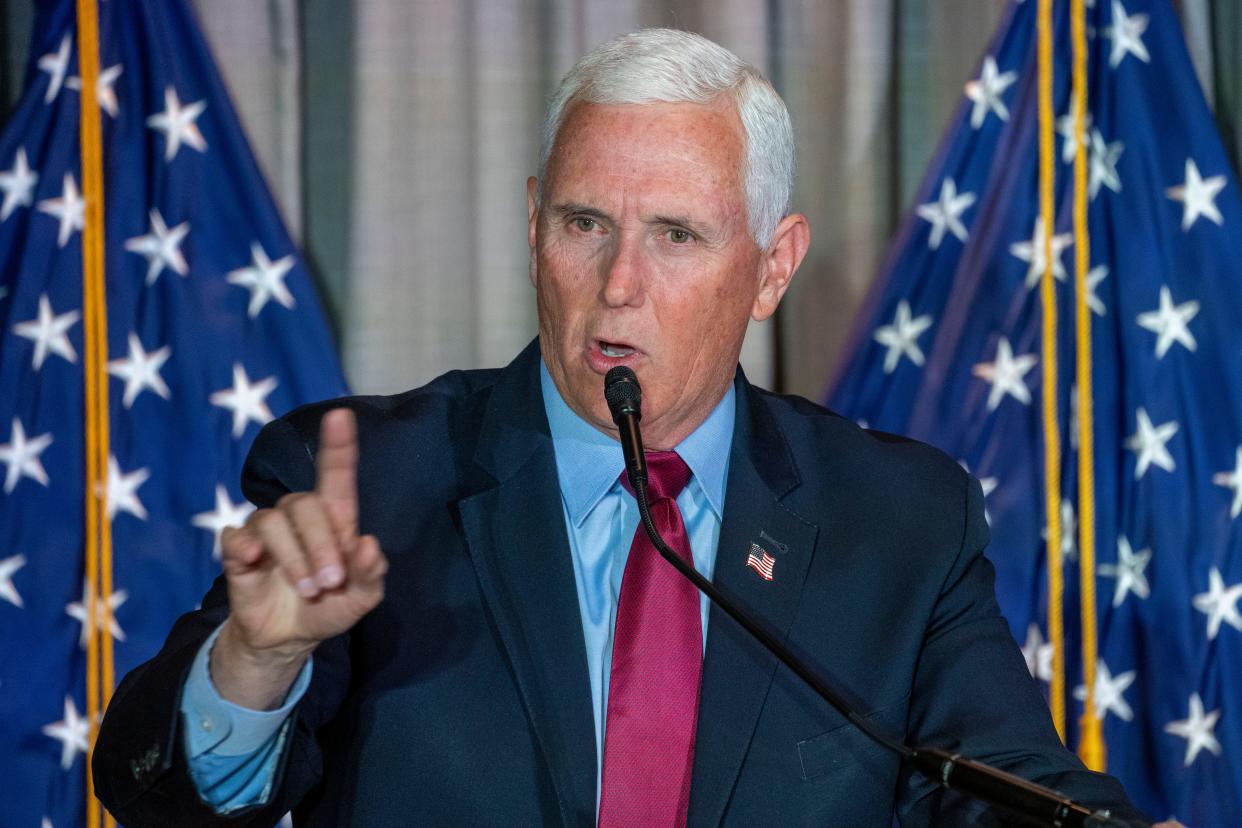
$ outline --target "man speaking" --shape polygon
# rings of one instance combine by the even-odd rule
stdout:
[[[248,457],[242,486],[260,509],[223,539],[224,573],[198,610],[179,620],[160,654],[128,675],[112,699],[94,756],[95,791],[123,825],[271,824],[290,808],[304,825],[832,825],[997,824],[1007,819],[919,777],[856,730],[662,560],[643,531],[602,386],[609,369],[627,365],[640,378],[652,517],[667,543],[849,697],[874,726],[908,741],[956,750],[1059,789],[1087,804],[1138,818],[1115,780],[1088,772],[1056,739],[1043,701],[995,604],[980,489],[951,459],[922,444],[868,432],[802,399],[772,395],[750,385],[736,366],[748,322],[774,313],[811,241],[807,219],[789,212],[795,159],[785,105],[757,71],[714,43],[686,32],[646,30],[611,41],[580,60],[560,85],[545,123],[538,175],[528,182],[530,273],[538,305],[539,337],[505,369],[453,372],[404,395],[338,400],[300,409],[264,428]]]

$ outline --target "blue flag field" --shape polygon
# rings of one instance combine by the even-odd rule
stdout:
[[[1078,391],[1075,385],[1075,253],[1072,168],[1077,153],[1086,153],[1089,252],[1084,296],[1091,318],[1095,540],[1095,712],[1102,721],[1108,771],[1121,779],[1138,805],[1156,819],[1175,817],[1193,826],[1236,826],[1242,818],[1242,258],[1242,196],[1193,69],[1177,16],[1169,0],[1097,0],[1086,4],[1087,92],[1082,143],[1075,140],[1072,113],[1070,2],[1054,3],[1055,222],[1049,247],[1058,308],[1056,418],[1062,457],[1060,523],[1063,558],[1066,737],[1076,747],[1084,689],[1078,520]],[[990,549],[1002,606],[1035,679],[1048,689],[1054,665],[1050,640],[1043,376],[1041,277],[1047,262],[1040,216],[1036,1],[1014,3],[982,61],[885,263],[827,404],[871,427],[929,441],[959,459],[983,484],[993,537]]]
[[[250,510],[237,485],[243,458],[260,425],[299,404],[342,394],[346,389],[328,328],[309,276],[265,185],[186,0],[99,2],[98,84],[83,89],[73,1],[40,2],[24,96],[0,135],[0,825],[74,827],[87,823],[86,753],[95,723],[88,714],[87,644],[93,633],[111,639],[117,678],[155,653],[176,617],[194,607],[219,571],[219,530],[241,522]],[[109,441],[105,510],[112,536],[111,594],[86,578],[83,233],[89,213],[84,204],[80,107],[83,94],[94,94],[100,108],[103,168]]]

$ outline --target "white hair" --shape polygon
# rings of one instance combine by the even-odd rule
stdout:
[[[758,70],[723,47],[699,35],[679,30],[652,28],[630,33],[603,44],[580,59],[561,81],[544,120],[538,170],[539,188],[543,187],[555,141],[569,106],[577,102],[601,104],[644,104],[663,102],[709,104],[728,93],[735,106],[746,135],[744,182],[749,231],[758,246],[766,249],[780,220],[789,212],[792,195],[795,161],[792,127],[785,103]]]

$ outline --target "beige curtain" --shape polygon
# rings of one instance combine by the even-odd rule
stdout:
[[[795,205],[812,219],[813,248],[775,321],[753,327],[742,361],[757,382],[819,399],[858,307],[901,215],[1009,0],[314,0],[194,0],[201,22],[289,226],[304,246],[336,323],[348,375],[359,392],[391,392],[419,384],[448,369],[504,364],[535,332],[525,233],[525,180],[535,166],[538,127],[545,100],[570,64],[590,46],[641,26],[672,26],[701,31],[765,70],[783,94],[794,118],[800,165]],[[1218,108],[1227,141],[1236,147],[1241,66],[1240,12],[1233,0],[1184,0],[1178,3],[1201,77]],[[1,6],[0,87],[6,104],[13,99],[21,77],[31,9],[21,2]]]

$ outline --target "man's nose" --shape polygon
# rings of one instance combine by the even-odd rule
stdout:
[[[618,240],[611,257],[604,263],[603,281],[601,297],[608,307],[639,306],[643,303],[645,284],[646,265],[640,242],[636,239],[623,237]]]

